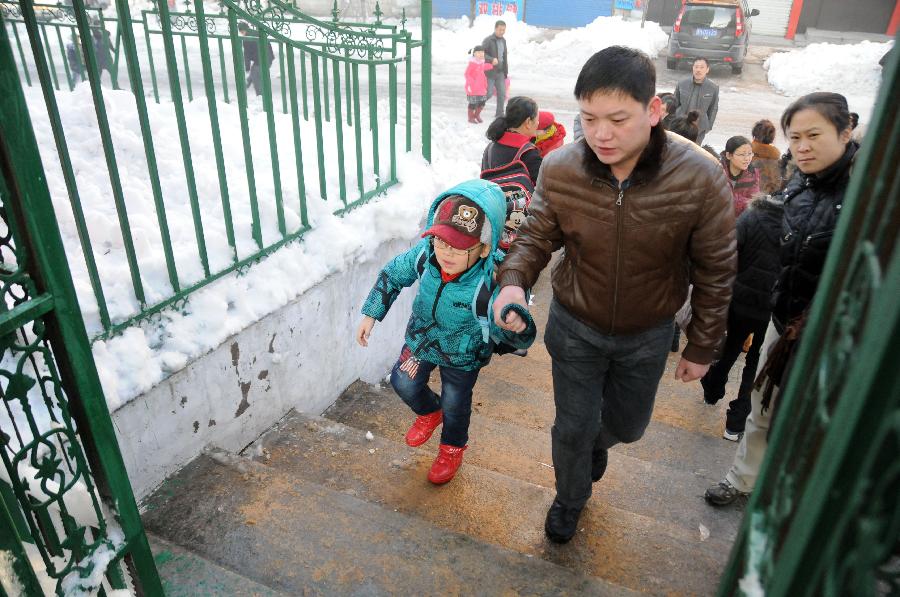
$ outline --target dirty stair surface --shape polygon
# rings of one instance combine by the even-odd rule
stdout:
[[[497,356],[481,374],[475,388],[469,446],[458,476],[444,487],[432,486],[425,477],[437,450],[439,433],[418,449],[406,446],[402,439],[414,416],[389,387],[354,383],[321,418],[293,411],[239,456],[216,453],[202,456],[162,486],[146,503],[145,523],[151,535],[198,553],[200,557],[273,590],[289,594],[379,595],[383,594],[572,595],[713,595],[743,514],[743,507],[716,510],[703,502],[704,489],[724,476],[737,445],[721,439],[726,404],[705,406],[698,383],[684,384],[673,379],[677,355],[670,356],[657,396],[653,420],[641,441],[612,448],[607,471],[583,512],[576,537],[566,546],[551,544],[543,535],[544,516],[555,494],[549,437],[554,413],[549,354],[539,340],[526,357]],[[541,333],[545,327],[550,291],[545,275],[536,287],[534,313]],[[732,381],[740,375],[741,359],[732,370]]]

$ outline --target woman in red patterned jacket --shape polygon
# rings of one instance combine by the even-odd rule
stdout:
[[[742,136],[734,136],[729,139],[721,156],[721,161],[734,195],[735,218],[741,214],[753,198],[760,192],[759,171],[750,165],[754,156],[751,141]]]

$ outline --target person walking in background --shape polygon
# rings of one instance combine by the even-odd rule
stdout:
[[[541,156],[545,157],[549,152],[561,147],[565,140],[566,132],[565,127],[560,123],[555,121],[555,116],[550,112],[540,110],[535,139],[535,144],[539,151]]]
[[[752,334],[753,339],[746,355],[739,389],[736,398],[729,402],[723,439],[739,441],[744,431],[746,419],[751,409],[750,395],[755,378],[761,349],[771,314],[771,298],[779,268],[779,244],[783,208],[780,197],[772,198],[764,196],[754,200],[737,220],[737,270],[728,317],[726,337],[720,357],[701,380],[705,403],[714,405],[725,396],[725,388],[730,371],[741,352],[746,338]]]
[[[489,99],[496,94],[496,103],[495,118],[504,115],[507,90],[508,66],[508,52],[507,41],[504,36],[506,31],[506,22],[499,20],[495,22],[494,32],[483,40],[481,45],[484,49],[486,61],[490,62],[494,67],[487,75],[487,98]]]
[[[661,101],[661,106],[663,109],[662,125],[666,127],[667,130],[671,130],[670,126],[675,117],[675,113],[677,109],[677,102],[674,93],[668,92],[657,94]]]
[[[493,68],[493,64],[485,62],[485,54],[483,46],[477,45],[471,51],[472,56],[469,60],[465,74],[466,90],[468,106],[468,123],[479,123],[483,122],[480,115],[486,103],[488,83],[485,73]]]
[[[259,53],[259,45],[258,41],[255,37],[243,40],[242,47],[245,71],[247,74],[246,84],[252,86],[257,96],[261,95],[262,91],[261,66],[261,61]],[[266,42],[267,56],[265,68],[269,69],[274,59],[274,53],[270,42]],[[238,26],[239,33],[243,37],[247,37],[250,33],[250,29],[248,23],[241,21]]]
[[[752,165],[753,153],[750,140],[742,136],[735,136],[728,139],[724,150],[721,155],[721,162],[726,174],[733,193],[735,216],[739,217],[754,196],[759,193],[759,173]]]
[[[495,323],[514,332],[525,323],[515,314],[502,311],[511,304],[527,307],[525,289],[531,288],[555,251],[564,249],[552,272],[553,295],[544,340],[551,358],[556,413],[551,435],[556,494],[545,521],[545,533],[552,542],[566,543],[575,535],[580,515],[592,492],[592,483],[604,477],[610,447],[640,440],[649,422],[672,338],[674,314],[684,302],[691,282],[694,317],[687,331],[688,342],[674,376],[687,383],[704,376],[724,333],[735,268],[735,233],[731,194],[721,167],[694,144],[669,133],[660,125],[661,105],[655,94],[656,73],[652,60],[641,51],[613,45],[593,55],[584,65],[574,86],[586,137],[550,153],[542,166],[529,214],[498,273],[501,290],[494,302]]]
[[[697,140],[697,145],[702,145],[706,134],[713,128],[718,110],[719,92],[719,87],[708,78],[709,64],[707,58],[699,57],[694,60],[692,68],[692,78],[683,80],[678,83],[675,90],[675,97],[677,105],[676,116],[685,116],[691,110],[697,109],[701,115],[698,124],[700,130]]]
[[[686,115],[672,118],[666,128],[673,133],[678,135],[696,144],[700,132],[698,124],[700,115],[699,111],[695,110],[691,110]]]
[[[537,103],[529,97],[517,96],[510,100],[505,113],[492,121],[487,130],[486,135],[490,142],[484,151],[481,165],[482,171],[496,169],[516,160],[521,160],[524,164],[532,184],[536,184],[542,161],[541,153],[534,144],[540,118]]]
[[[859,145],[852,141],[848,104],[843,95],[827,92],[816,92],[802,97],[791,104],[781,117],[781,126],[788,138],[797,169],[781,194],[784,207],[779,243],[780,269],[774,292],[772,318],[762,345],[765,362],[751,395],[751,410],[731,468],[723,480],[707,489],[704,499],[713,506],[724,506],[751,492],[757,480],[767,447],[767,436],[782,384],[788,374],[793,354],[801,337],[808,309],[814,298],[848,185],[852,166]],[[807,421],[793,421],[794,425],[805,425]]]
[[[769,195],[779,192],[784,185],[779,165],[780,151],[771,143],[775,140],[776,131],[775,126],[770,120],[762,119],[755,123],[752,130],[752,143],[753,159],[750,165],[759,172],[759,188],[761,192]]]

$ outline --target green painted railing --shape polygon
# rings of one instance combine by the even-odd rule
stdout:
[[[0,595],[107,594],[113,590],[136,589],[139,594],[162,595],[162,589],[121,456],[89,344],[21,86],[14,63],[13,47],[6,26],[0,26],[0,296],[0,524],[0,547],[4,552],[4,573],[0,575]]]
[[[253,263],[302,236],[309,229],[308,200],[311,194],[342,202],[336,214],[354,208],[397,183],[398,127],[403,126],[406,152],[412,150],[414,120],[413,51],[422,48],[421,111],[422,155],[430,160],[430,0],[422,0],[423,40],[414,40],[404,17],[396,24],[386,24],[377,2],[373,23],[339,22],[336,1],[332,21],[314,19],[282,0],[221,0],[213,12],[199,0],[181,3],[182,11],[173,11],[164,1],[135,18],[129,11],[127,0],[116,0],[113,11],[87,7],[84,0],[72,0],[71,6],[37,4],[25,0],[15,3],[0,1],[0,14],[15,43],[14,50],[22,84],[41,86],[102,330],[93,339],[106,338],[185,299],[197,289]],[[63,93],[81,84],[90,85],[122,246],[138,310],[126,315],[110,315],[97,259],[58,104]],[[164,299],[149,299],[128,211],[128,191],[123,188],[120,166],[104,99],[109,87],[131,88],[140,124],[147,175],[154,202],[162,254],[171,291]],[[186,191],[202,278],[184,278],[184,255],[175,255],[160,169],[148,102],[170,105],[174,110]],[[214,149],[218,200],[230,251],[230,263],[223,268],[211,265],[205,213],[192,158],[192,146],[199,141],[186,109],[193,102],[205,102],[209,123],[208,138]],[[267,155],[252,151],[250,117],[256,111],[243,56],[250,47],[263,57],[272,47],[272,67],[259,69],[261,105],[266,115]],[[225,126],[240,131],[244,165],[242,173],[226,166],[222,137]],[[234,201],[236,188],[247,189],[251,230],[235,229]],[[273,208],[277,222],[277,239],[264,239],[261,208]],[[290,135],[294,156],[286,155],[278,138]],[[249,231],[253,249],[241,250],[239,237]],[[301,128],[312,123],[315,137],[301,135]],[[330,159],[325,145],[332,141],[338,152]],[[250,25],[249,35],[239,34],[241,21]],[[272,194],[260,195],[262,185],[271,186]],[[337,192],[328,182],[337,178]],[[306,179],[311,168],[316,179]]]
[[[896,101],[900,94],[900,68],[896,51],[885,67],[879,101],[856,163],[824,271],[793,366],[778,401],[778,416],[771,433],[766,457],[718,595],[819,596],[900,595],[900,366],[900,248],[897,243],[900,228],[900,113]]]

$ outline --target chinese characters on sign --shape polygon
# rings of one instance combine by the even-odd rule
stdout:
[[[501,16],[507,12],[516,15],[517,19],[520,13],[519,6],[521,0],[515,1],[500,1],[495,0],[491,1],[478,1],[476,7],[478,15],[484,15]]]

